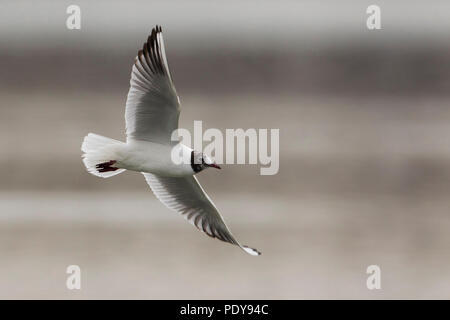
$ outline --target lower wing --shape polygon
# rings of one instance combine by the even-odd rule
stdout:
[[[212,237],[238,246],[251,255],[256,256],[262,254],[255,249],[242,245],[236,240],[226,225],[223,219],[215,206],[198,182],[195,176],[185,177],[180,178],[176,177],[164,177],[148,173],[142,173],[157,198],[166,206],[182,215],[188,221],[201,231]]]

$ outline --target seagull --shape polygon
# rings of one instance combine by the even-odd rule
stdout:
[[[178,141],[171,141],[172,133],[177,129],[180,111],[180,101],[173,83],[166,56],[161,27],[155,26],[138,54],[132,67],[129,92],[127,97],[125,114],[126,130],[126,143],[92,133],[85,137],[81,146],[83,162],[88,172],[99,177],[108,178],[128,170],[142,173],[154,194],[166,207],[177,212],[198,229],[209,236],[237,246],[250,255],[256,256],[262,254],[257,250],[240,244],[232,234],[213,202],[200,185],[195,175],[208,168],[221,168],[205,154],[194,150]],[[191,158],[179,164],[172,160],[171,154],[175,147]]]

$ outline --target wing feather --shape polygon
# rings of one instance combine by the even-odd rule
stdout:
[[[238,246],[251,255],[260,255],[259,251],[240,244],[234,237],[226,225],[222,217],[213,203],[198,182],[195,176],[186,177],[180,178],[176,177],[163,177],[148,173],[142,173],[155,195],[164,205],[180,214],[189,222],[195,226],[195,227],[209,236]]]
[[[152,31],[146,42],[143,46],[143,50],[139,50],[132,69],[130,83],[130,87],[127,98],[125,115],[127,139],[142,140],[167,144],[171,143],[171,133],[178,128],[178,122],[180,110],[179,101],[172,79],[169,69],[165,52],[161,27],[156,26]]]

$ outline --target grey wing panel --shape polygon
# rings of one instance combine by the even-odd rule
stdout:
[[[231,233],[217,209],[198,182],[195,176],[181,178],[167,177],[163,177],[147,173],[143,173],[148,183],[155,195],[164,205],[180,214],[198,229],[210,236],[218,239],[238,246],[251,255],[259,255],[260,253],[256,250],[240,244]]]
[[[130,87],[127,98],[125,117],[127,138],[132,139],[150,141],[162,143],[170,143],[171,136],[172,132],[178,128],[178,122],[180,109],[178,96],[174,87],[165,55],[161,27],[155,27],[148,39],[148,41],[144,44],[143,49],[139,51],[132,69],[130,83]]]

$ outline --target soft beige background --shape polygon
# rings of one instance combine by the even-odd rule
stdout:
[[[222,4],[148,1],[98,2],[77,1],[82,10],[82,30],[69,32],[65,27],[67,1],[5,1],[0,4],[0,244],[0,298],[153,298],[295,299],[306,298],[450,298],[450,216],[449,211],[450,161],[450,60],[449,49],[450,5],[443,0],[421,4],[378,2],[382,9],[382,31],[368,31],[365,27],[367,1],[323,2],[229,2]],[[194,120],[203,120],[203,128],[280,128],[280,170],[277,176],[260,176],[258,165],[224,165],[224,170],[203,172],[199,177],[239,240],[263,251],[261,258],[249,257],[236,248],[204,236],[157,201],[139,173],[127,173],[105,180],[87,174],[81,162],[80,142],[89,131],[124,140],[123,114],[131,64],[138,49],[154,24],[162,24],[169,62],[182,103],[181,127],[192,129]],[[82,290],[76,292],[65,289],[66,268],[75,263],[82,269]],[[382,291],[369,291],[366,287],[366,268],[375,263],[382,269]]]

